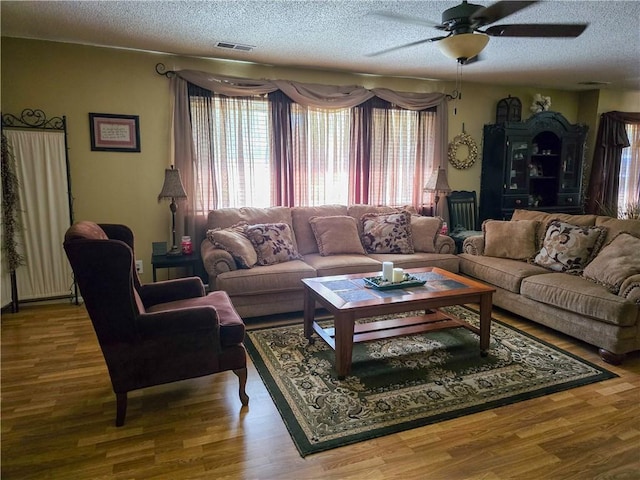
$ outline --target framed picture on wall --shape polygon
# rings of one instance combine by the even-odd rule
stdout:
[[[95,113],[89,113],[91,149],[93,151],[130,152],[140,152],[139,116],[135,115],[126,115]]]

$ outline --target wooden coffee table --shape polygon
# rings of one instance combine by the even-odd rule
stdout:
[[[493,288],[476,281],[439,268],[428,268],[406,269],[406,273],[427,280],[424,286],[406,287],[401,289],[381,290],[366,287],[363,278],[378,276],[380,272],[310,278],[303,279],[304,289],[304,335],[311,343],[314,331],[335,351],[335,367],[339,378],[344,378],[351,370],[353,343],[459,327],[467,328],[480,336],[480,354],[486,356],[489,348]],[[438,309],[445,306],[460,305],[467,303],[478,303],[480,307],[480,327],[476,328],[466,322]],[[425,310],[424,315],[358,324],[354,323],[357,319],[404,312]],[[316,301],[334,316],[334,328],[323,328],[315,320]]]

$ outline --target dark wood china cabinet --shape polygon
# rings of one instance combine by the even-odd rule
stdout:
[[[561,113],[547,111],[535,114],[524,122],[507,122],[485,125],[484,130],[479,219],[509,219],[515,209],[532,209],[550,212],[583,213],[582,174],[585,144],[588,127],[580,124],[570,124]]]

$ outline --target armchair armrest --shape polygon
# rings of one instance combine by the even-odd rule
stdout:
[[[215,284],[216,278],[219,274],[230,271],[237,270],[238,267],[232,255],[228,252],[222,249],[215,247],[210,241],[204,240],[201,245],[201,256],[205,270],[209,277],[209,290],[215,290]]]
[[[443,254],[454,254],[456,251],[455,243],[453,239],[446,235],[437,234],[434,245],[436,253]]]
[[[146,309],[157,304],[197,297],[201,297],[205,295],[205,290],[202,281],[199,277],[189,277],[177,279],[169,280],[141,285],[139,291],[140,297]]]
[[[639,305],[640,305],[640,274],[636,274],[627,278],[622,284],[618,295]]]
[[[475,235],[466,238],[463,243],[463,253],[474,255],[484,255],[484,235]]]
[[[143,339],[149,339],[180,334],[194,334],[198,335],[204,332],[211,332],[218,341],[214,343],[220,348],[220,328],[218,316],[215,307],[211,306],[198,306],[196,307],[186,307],[178,309],[148,313],[145,313],[137,317],[137,325],[138,331]]]

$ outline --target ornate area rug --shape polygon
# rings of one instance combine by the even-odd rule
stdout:
[[[616,377],[610,372],[494,319],[492,323],[490,351],[488,357],[480,357],[478,336],[463,328],[355,344],[351,374],[343,380],[338,380],[333,368],[334,352],[315,334],[316,341],[310,345],[304,337],[302,324],[247,331],[246,347],[302,456],[401,431]],[[447,307],[448,311],[478,326],[478,313],[463,307]]]

